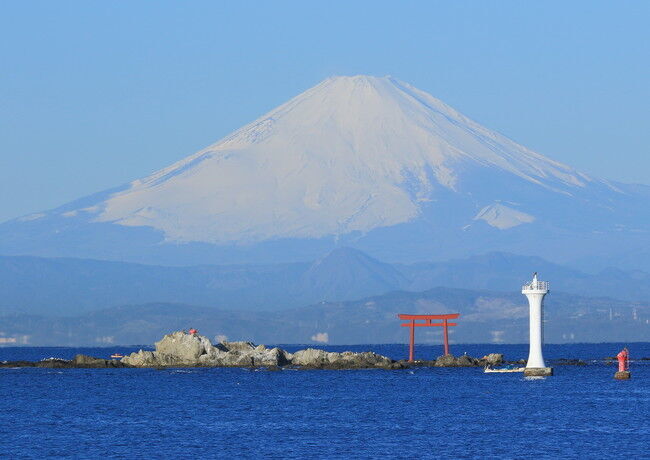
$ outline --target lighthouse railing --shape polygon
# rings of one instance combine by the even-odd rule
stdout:
[[[549,282],[543,281],[533,281],[522,286],[522,290],[549,290]]]

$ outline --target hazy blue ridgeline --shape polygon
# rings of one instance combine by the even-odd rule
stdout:
[[[502,253],[494,253],[451,261],[411,264],[389,264],[376,260],[357,250],[341,248],[312,263],[178,267],[155,266],[95,260],[0,256],[0,287],[4,295],[0,299],[0,312],[69,316],[121,305],[157,302],[169,302],[228,309],[251,310],[277,310],[308,305],[315,302],[353,300],[397,290],[422,291],[440,286],[476,290],[518,292],[521,284],[528,278],[531,266],[552,283],[552,292],[562,292],[589,297],[605,297],[633,301],[650,300],[650,273],[634,270],[606,269],[594,275],[546,261],[540,258]]]
[[[1,337],[16,337],[16,344],[49,345],[79,345],[152,343],[168,332],[201,324],[203,333],[212,338],[223,335],[233,340],[251,340],[261,343],[308,343],[318,334],[327,333],[329,343],[397,343],[406,340],[404,330],[397,325],[396,313],[461,312],[461,326],[452,329],[452,341],[469,343],[494,342],[521,343],[527,341],[527,308],[525,298],[518,292],[527,269],[534,265],[551,285],[551,293],[546,300],[546,340],[550,343],[643,340],[650,335],[650,305],[642,300],[650,297],[650,275],[640,271],[609,270],[593,275],[547,262],[538,258],[495,253],[455,261],[409,265],[389,264],[378,261],[357,250],[342,248],[311,264],[285,264],[246,266],[165,267],[90,260],[0,257],[0,287],[4,295],[0,298]],[[424,343],[441,341],[440,330],[418,331],[418,340]],[[628,300],[614,300],[618,295]]]

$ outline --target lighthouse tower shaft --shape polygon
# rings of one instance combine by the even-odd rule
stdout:
[[[527,298],[529,303],[530,311],[529,325],[530,329],[530,342],[529,355],[526,367],[526,374],[535,375],[551,375],[552,369],[546,367],[542,353],[543,335],[543,301],[545,296],[549,290],[549,283],[537,280],[537,274],[535,273],[532,281],[522,287],[522,292]]]

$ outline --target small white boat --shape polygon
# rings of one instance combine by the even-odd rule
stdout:
[[[504,373],[519,372],[523,372],[525,368],[526,367],[516,367],[511,365],[499,368],[492,368],[488,366],[488,367],[484,368],[484,372],[487,373]]]

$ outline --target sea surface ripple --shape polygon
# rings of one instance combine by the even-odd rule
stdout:
[[[83,458],[166,458],[174,456],[193,456],[211,458],[401,458],[414,457],[437,458],[609,458],[613,457],[650,458],[650,361],[633,361],[631,381],[614,381],[615,366],[601,360],[620,351],[622,344],[546,345],[546,359],[579,358],[591,361],[588,366],[556,366],[553,378],[526,379],[520,374],[484,374],[480,368],[418,368],[411,370],[298,371],[294,370],[270,371],[235,368],[153,369],[46,369],[28,368],[0,369],[0,456],[22,458],[66,457]],[[114,351],[132,352],[133,346],[100,349],[13,347],[0,349],[0,360],[68,358],[79,352],[101,357]],[[525,345],[453,345],[452,352],[477,356],[493,351],[505,353],[511,359],[526,358]],[[325,346],[328,350],[372,350],[398,359],[405,358],[405,345],[369,345],[344,347]],[[650,343],[629,344],[633,358],[650,357]],[[415,350],[422,359],[440,354],[440,347],[420,346]],[[287,346],[291,351],[301,347]]]

